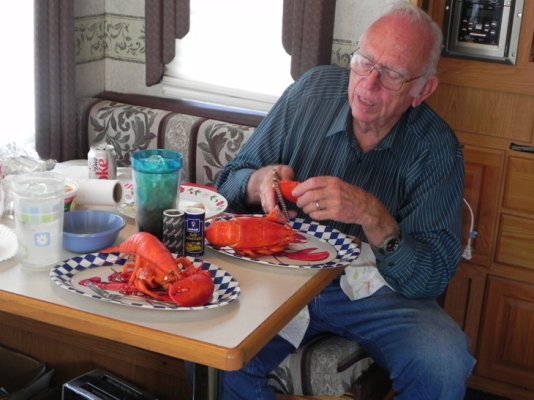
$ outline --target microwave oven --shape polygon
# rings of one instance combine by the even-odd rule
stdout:
[[[447,0],[445,10],[444,37],[444,55],[464,57],[512,64],[516,62],[521,22],[524,0]]]

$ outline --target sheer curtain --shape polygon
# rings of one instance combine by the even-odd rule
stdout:
[[[33,42],[33,0],[19,0],[15,2],[3,3],[1,7],[6,16],[0,25],[0,35],[3,39],[3,56],[0,68],[2,73],[0,80],[5,99],[0,110],[1,123],[0,136],[0,147],[10,143],[15,143],[17,147],[34,147],[35,137],[34,105],[33,101],[34,95]]]
[[[296,79],[309,68],[321,64],[330,64],[335,13],[336,0],[284,0],[283,30],[282,37],[284,48],[292,57],[291,75]],[[161,81],[165,64],[169,63],[175,56],[174,49],[175,39],[184,37],[189,29],[189,0],[145,0],[146,68],[146,86],[151,86]]]
[[[271,0],[267,2],[258,0],[203,0],[191,3],[190,31],[182,40],[176,40],[176,55],[172,61],[166,65],[162,85],[163,92],[173,97],[265,112],[269,110],[280,95],[293,80],[290,74],[291,57],[286,53],[281,41],[283,6],[283,0]]]
[[[87,139],[78,137],[76,127],[75,77],[74,11],[72,0],[34,0],[35,24],[35,112],[36,150],[41,158],[62,161],[77,158],[85,158],[87,153]]]

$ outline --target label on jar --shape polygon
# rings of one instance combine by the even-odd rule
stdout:
[[[185,254],[189,256],[200,256],[204,254],[204,230],[205,210],[198,207],[190,207],[185,210],[186,221],[185,226]]]

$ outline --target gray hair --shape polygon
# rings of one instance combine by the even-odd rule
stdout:
[[[436,72],[442,49],[443,43],[443,34],[441,29],[437,23],[422,9],[406,0],[399,0],[384,14],[379,17],[379,19],[392,15],[402,15],[407,17],[409,21],[415,24],[427,25],[429,33],[432,35],[432,46],[427,65],[425,75],[428,76],[434,75]],[[367,33],[367,29],[361,36],[359,42],[363,40]]]

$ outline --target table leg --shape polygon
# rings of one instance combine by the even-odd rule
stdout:
[[[206,381],[207,383],[207,370],[205,366],[194,363],[188,363],[189,366],[192,367],[193,375],[192,373],[193,400],[208,400]]]
[[[208,400],[217,400],[218,398],[219,375],[219,373],[218,369],[210,367],[208,367]]]
[[[218,400],[218,369],[197,364],[193,364],[193,400]]]

